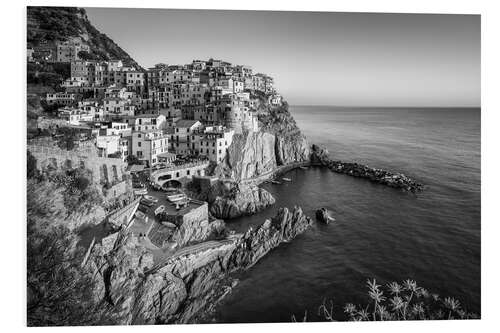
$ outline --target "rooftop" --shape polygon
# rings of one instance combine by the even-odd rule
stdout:
[[[196,120],[180,119],[179,119],[175,124],[176,127],[180,127],[185,128],[191,127],[200,121]]]

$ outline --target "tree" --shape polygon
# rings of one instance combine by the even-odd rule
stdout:
[[[140,160],[134,155],[131,154],[127,156],[126,160],[129,165],[140,165],[142,164]]]
[[[36,166],[37,162],[36,158],[32,155],[30,151],[27,151],[27,176],[28,178],[32,178],[38,175],[38,171]]]
[[[86,51],[79,51],[77,55],[79,59],[84,60],[96,60],[94,56],[90,53]]]

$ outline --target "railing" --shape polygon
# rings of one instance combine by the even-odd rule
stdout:
[[[205,164],[209,165],[209,160],[201,160],[203,161],[190,162],[179,165],[176,165],[168,166],[165,168],[160,169],[153,172],[152,171],[152,176],[165,172],[173,171],[200,166],[204,165]]]

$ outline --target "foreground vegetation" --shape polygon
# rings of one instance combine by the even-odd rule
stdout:
[[[443,298],[437,294],[431,293],[424,288],[418,286],[416,282],[412,280],[407,280],[400,283],[396,282],[392,282],[384,286],[377,284],[377,280],[367,280],[368,296],[368,302],[363,305],[355,305],[351,302],[344,305],[342,314],[335,314],[333,300],[328,303],[325,300],[318,310],[318,314],[321,319],[328,321],[336,321],[340,317],[344,316],[350,321],[377,321],[400,320],[434,320],[479,319],[479,315],[468,312],[463,308],[458,300],[452,297],[447,297]],[[307,313],[304,314],[303,321],[307,321]],[[296,317],[292,315],[292,321],[297,321]]]

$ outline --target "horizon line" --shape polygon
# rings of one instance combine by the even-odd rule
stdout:
[[[396,106],[376,105],[370,106],[346,105],[324,104],[294,104],[288,103],[289,106],[307,106],[322,107],[355,108],[411,108],[415,109],[434,108],[443,108],[466,109],[477,109],[477,108],[481,109],[481,106],[434,106],[430,105],[426,106],[404,106],[406,105]]]

